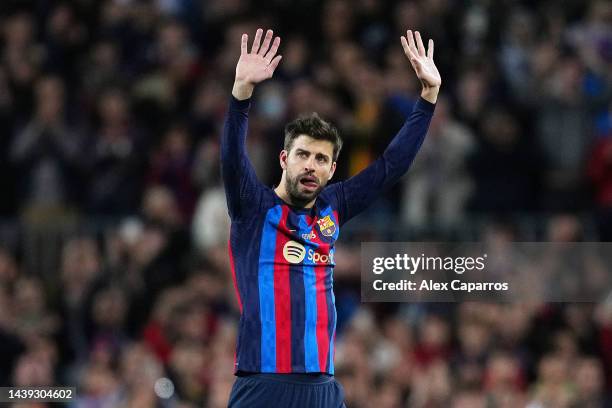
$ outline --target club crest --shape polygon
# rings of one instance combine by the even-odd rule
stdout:
[[[336,226],[332,219],[331,219],[329,215],[328,215],[316,221],[319,227],[320,232],[325,236],[329,237],[333,235],[334,234],[336,230]]]

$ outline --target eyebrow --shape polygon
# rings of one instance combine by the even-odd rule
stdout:
[[[309,152],[311,151],[300,148],[296,148],[296,153],[306,153],[310,154],[313,152]],[[331,157],[324,153],[319,153],[321,152],[314,154],[317,156],[322,156],[329,160],[331,159]]]

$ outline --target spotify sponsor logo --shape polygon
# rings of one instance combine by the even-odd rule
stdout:
[[[284,257],[289,263],[296,264],[301,263],[307,255],[307,260],[316,264],[329,264],[334,262],[332,254],[321,254],[311,249],[306,250],[304,246],[300,243],[295,241],[288,241],[285,245],[283,249],[283,253]]]
[[[298,242],[292,240],[287,242],[284,246],[283,250],[283,254],[286,260],[293,264],[301,263],[305,256],[306,251],[303,245]]]

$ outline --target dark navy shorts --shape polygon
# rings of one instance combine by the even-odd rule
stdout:
[[[285,374],[271,374],[257,373],[237,377],[230,394],[228,408],[346,408],[344,401],[344,391],[341,385],[331,375]]]

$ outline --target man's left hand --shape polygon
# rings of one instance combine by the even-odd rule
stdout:
[[[408,57],[415,72],[422,85],[422,91],[421,96],[425,99],[432,103],[436,102],[439,89],[441,85],[441,77],[433,60],[434,48],[434,43],[432,39],[429,39],[427,52],[425,49],[420,33],[418,31],[414,32],[408,29],[406,37],[402,36],[401,39],[402,46],[407,57]]]

